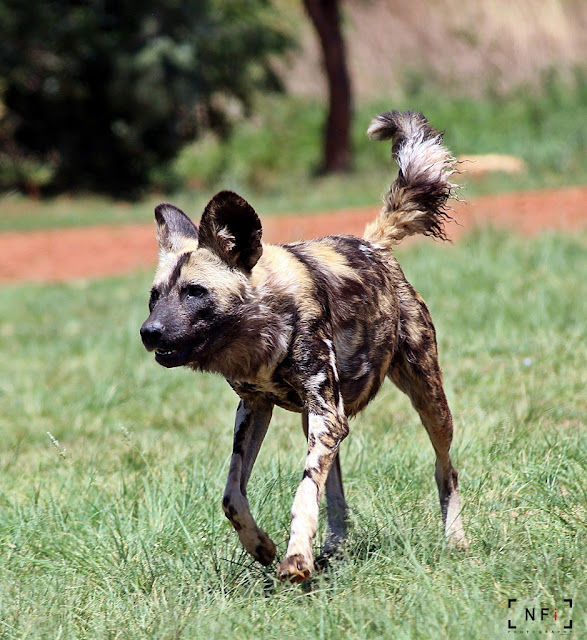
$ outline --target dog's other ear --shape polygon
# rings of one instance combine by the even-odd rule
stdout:
[[[161,203],[155,209],[156,233],[159,246],[162,251],[169,252],[178,251],[183,244],[188,240],[198,240],[198,229],[191,219],[178,208],[173,205],[166,203]]]
[[[200,246],[209,248],[232,266],[248,271],[252,270],[261,256],[263,251],[261,241],[262,229],[260,220],[253,208],[241,197],[230,191],[221,191],[212,198],[205,209],[200,222]]]

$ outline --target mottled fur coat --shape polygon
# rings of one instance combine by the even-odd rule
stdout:
[[[301,413],[308,446],[305,467],[292,507],[290,542],[278,569],[278,577],[295,581],[309,578],[314,567],[313,552],[321,494],[326,491],[329,530],[323,553],[327,557],[340,547],[347,531],[347,506],[343,491],[338,450],[349,431],[348,419],[362,410],[376,394],[386,376],[409,396],[429,435],[436,455],[436,476],[445,531],[450,543],[466,546],[460,511],[456,472],[449,456],[453,427],[438,364],[435,331],[425,302],[407,281],[391,249],[406,236],[420,233],[444,239],[445,206],[452,188],[449,178],[454,169],[454,160],[442,145],[442,135],[432,129],[422,114],[390,112],[374,118],[367,135],[376,140],[393,139],[392,152],[400,171],[390,188],[379,216],[367,227],[363,238],[340,235],[282,245],[263,244],[261,222],[252,207],[235,193],[224,191],[214,196],[205,209],[198,228],[183,212],[169,204],[160,204],[155,211],[160,258],[151,293],[150,315],[140,330],[145,346],[164,367],[186,366],[223,375],[240,398],[236,416],[233,452],[223,502],[224,510],[247,551],[266,566],[274,561],[277,547],[252,518],[245,489],[275,406]]]

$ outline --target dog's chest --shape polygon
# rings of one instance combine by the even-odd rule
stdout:
[[[277,406],[290,411],[301,412],[303,408],[302,401],[299,394],[293,386],[287,382],[287,376],[285,372],[286,367],[279,367],[272,371],[265,371],[254,380],[240,381],[228,380],[229,384],[242,399],[252,399],[261,396]]]

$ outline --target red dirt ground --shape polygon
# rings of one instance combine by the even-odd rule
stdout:
[[[21,282],[56,282],[121,274],[143,267],[154,267],[157,255],[153,223],[145,223],[36,231],[0,233],[0,283]],[[455,241],[475,226],[486,225],[509,228],[529,236],[546,229],[568,232],[579,231],[587,227],[587,187],[580,186],[561,189],[496,195],[476,198],[467,204],[456,202],[454,216],[460,225],[448,224],[447,233]],[[297,215],[263,218],[264,240],[268,242],[284,242],[337,233],[361,235],[366,223],[375,217],[380,207],[374,206],[356,209],[347,209],[314,215]]]

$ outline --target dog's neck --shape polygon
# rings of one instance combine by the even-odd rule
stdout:
[[[235,327],[235,333],[224,345],[204,362],[192,365],[194,369],[220,374],[230,382],[238,382],[257,383],[268,377],[277,366],[287,355],[292,333],[292,319],[287,318],[273,308],[272,299],[266,299],[261,288],[251,287],[247,293],[248,300],[243,306]]]

